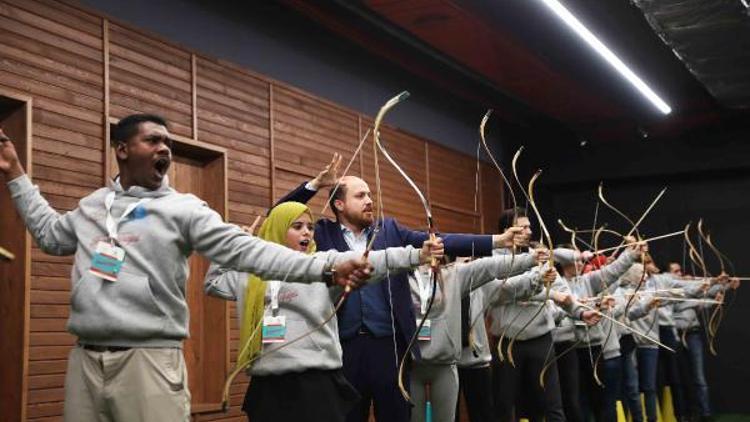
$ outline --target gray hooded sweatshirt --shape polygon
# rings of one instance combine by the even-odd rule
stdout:
[[[544,302],[547,297],[546,288],[530,297],[524,297],[520,295],[514,295],[509,301],[494,302],[490,312],[493,320],[490,329],[491,333],[499,338],[504,332],[507,339],[515,337],[521,341],[537,338],[550,332],[555,328],[554,306],[551,300]],[[575,299],[572,304],[565,306],[564,311],[579,320],[584,310]],[[564,293],[571,294],[569,286],[559,275],[554,282],[550,285],[550,289]],[[535,319],[522,331],[520,337],[516,335],[531,318]],[[507,250],[495,251],[496,254],[504,254],[510,256]],[[544,307],[540,314],[534,317],[543,305]],[[513,276],[506,281],[514,283]],[[524,274],[516,277],[524,277]]]
[[[189,273],[188,258],[194,251],[225,267],[254,273],[266,279],[281,279],[286,276],[289,282],[320,282],[326,262],[246,234],[236,226],[223,222],[220,216],[194,195],[180,193],[169,187],[166,176],[160,189],[150,190],[135,185],[124,191],[116,180],[111,187],[99,189],[81,200],[77,209],[63,214],[57,214],[25,175],[8,182],[11,196],[27,227],[41,249],[51,255],[75,255],[71,276],[72,285],[70,313],[67,328],[82,344],[130,347],[182,347],[182,340],[188,336],[188,310],[185,287]],[[119,224],[118,236],[120,245],[125,251],[124,264],[115,283],[90,274],[89,270],[98,242],[107,240],[105,197],[114,192],[111,215],[117,220],[129,205],[145,200]]]
[[[706,309],[711,307],[711,305],[702,304],[694,302],[679,302],[674,304],[673,311],[673,317],[676,328],[681,331],[687,330],[698,329],[702,326],[699,317],[699,312],[705,312]],[[719,284],[715,284],[710,287],[704,298],[708,298],[712,299],[716,297],[718,293],[726,290],[726,286]]]
[[[327,324],[312,332],[313,328],[319,327],[334,311],[335,303],[343,292],[340,287],[328,287],[322,283],[301,284],[280,281],[278,296],[278,308],[274,316],[285,316],[287,330],[284,343],[269,343],[264,345],[262,353],[274,352],[257,360],[247,372],[251,375],[263,376],[305,371],[311,369],[331,370],[342,368],[342,350],[340,344],[337,325],[337,318],[332,318]],[[204,283],[204,290],[207,294],[227,300],[237,301],[238,319],[242,324],[245,298],[244,297],[249,274],[235,271],[226,271],[214,263],[209,270]],[[373,272],[367,282],[381,281],[389,272],[396,273],[414,268],[419,265],[420,250],[409,246],[375,251],[371,251],[368,257],[373,266]],[[359,252],[339,252],[332,250],[313,254],[315,258],[331,264],[361,257]],[[273,316],[271,289],[266,288],[264,316]],[[306,335],[306,337],[288,346],[284,344]]]
[[[685,296],[692,297],[702,296],[701,280],[683,280],[669,273],[660,273],[651,275],[654,280],[654,288],[658,290],[679,289],[683,289]],[[673,316],[674,305],[679,302],[670,302],[658,308],[658,325],[663,326],[671,327],[675,326],[675,322]],[[656,293],[657,296],[669,296],[669,293],[659,292]]]
[[[471,368],[484,367],[489,365],[491,361],[491,352],[485,324],[484,315],[481,314],[485,308],[486,302],[486,295],[485,287],[472,291],[470,295],[469,318],[471,322],[477,321],[472,330],[476,352],[471,345],[463,347],[458,364],[459,368]]]
[[[479,259],[466,263],[454,263],[441,268],[442,283],[438,282],[432,307],[426,318],[431,321],[431,340],[419,340],[421,363],[438,364],[456,364],[461,356],[461,320],[460,315],[461,299],[475,289],[485,286],[486,292],[501,289],[500,296],[527,295],[536,289],[540,275],[538,270],[534,270],[517,277],[511,277],[506,284],[501,281],[509,275],[520,274],[536,264],[535,258],[529,254],[515,255],[511,269],[511,255],[498,255]],[[420,296],[420,282],[417,277],[431,286],[427,266],[421,266],[418,275],[412,274],[409,278],[417,324],[424,318]]]
[[[629,269],[638,257],[637,253],[628,248],[624,250],[614,262],[604,266],[600,269],[565,280],[568,284],[572,293],[576,299],[593,298],[617,282],[620,277]],[[554,342],[566,342],[580,340],[582,346],[595,345],[600,345],[605,339],[610,330],[610,322],[604,319],[597,325],[589,327],[583,322],[574,321],[563,313],[558,311],[555,319],[565,316],[553,332]],[[554,253],[557,260],[561,262],[573,262],[575,250],[567,249],[555,249]]]

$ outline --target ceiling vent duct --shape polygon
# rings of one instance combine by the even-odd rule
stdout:
[[[750,0],[632,0],[635,5],[640,8],[650,25],[663,41],[676,55],[722,106],[735,109],[750,109]]]

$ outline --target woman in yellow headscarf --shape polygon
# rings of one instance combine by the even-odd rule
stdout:
[[[237,366],[250,362],[249,374],[252,378],[244,399],[243,408],[252,422],[275,421],[344,421],[346,415],[359,396],[355,389],[347,382],[342,373],[342,350],[339,343],[336,317],[315,331],[334,311],[334,301],[341,293],[341,287],[328,287],[322,283],[288,283],[281,280],[262,280],[256,276],[222,269],[213,265],[206,276],[205,289],[208,294],[229,300],[237,300],[241,327],[240,351]],[[331,264],[357,257],[355,252],[340,253],[336,251],[316,252],[312,212],[306,205],[295,202],[287,202],[278,205],[270,212],[257,235],[265,240],[280,244],[303,253],[313,254]],[[429,258],[430,253],[442,253],[442,243],[430,248],[427,244],[422,250],[406,247],[371,252],[369,258],[373,266],[371,281],[380,279],[390,272],[411,270]]]

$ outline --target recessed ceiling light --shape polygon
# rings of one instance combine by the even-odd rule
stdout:
[[[671,107],[662,99],[616,55],[605,45],[568,10],[557,0],[540,0],[552,11],[583,40],[601,56],[613,67],[633,86],[657,108],[661,112],[665,115],[671,113]],[[741,0],[744,4],[747,0]]]

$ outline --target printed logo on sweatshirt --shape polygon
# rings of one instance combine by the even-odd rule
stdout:
[[[147,212],[145,207],[141,204],[136,207],[131,214],[130,217],[131,220],[139,220],[144,218],[147,216]]]
[[[129,245],[137,243],[141,240],[139,235],[131,233],[119,233],[118,236],[118,241],[120,245]],[[94,249],[99,242],[109,242],[109,236],[98,236],[93,238],[90,246]]]
[[[441,296],[436,295],[433,302],[432,306],[432,310],[439,309],[442,305],[443,300]],[[418,313],[421,307],[421,305],[419,301],[413,301],[413,305],[415,309],[416,309]]]
[[[279,301],[282,302],[290,302],[297,298],[299,296],[298,292],[294,291],[283,291],[279,293]]]

